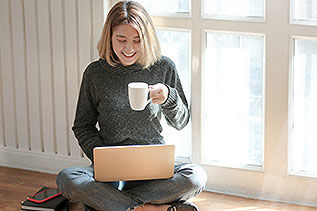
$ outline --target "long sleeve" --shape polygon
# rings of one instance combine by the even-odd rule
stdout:
[[[171,60],[169,60],[171,64],[169,67],[170,69],[167,74],[166,79],[165,86],[166,84],[169,90],[169,94],[168,98],[165,103],[161,105],[162,109],[162,111],[166,119],[168,124],[178,130],[180,130],[186,126],[189,120],[190,115],[189,112],[188,105],[179,77],[174,64]]]
[[[102,146],[104,145],[101,137],[96,127],[97,120],[98,114],[97,107],[98,103],[94,94],[94,90],[92,86],[90,81],[88,67],[84,73],[81,85],[77,106],[76,114],[74,122],[72,129],[82,149],[89,159],[93,162],[93,148],[98,146]]]
[[[74,123],[72,128],[80,146],[89,159],[93,162],[93,148],[103,146],[137,145],[154,144],[164,144],[164,139],[161,134],[162,128],[160,121],[162,114],[163,114],[169,125],[179,130],[187,125],[189,118],[189,113],[188,106],[182,86],[174,64],[169,58],[162,56],[162,58],[148,68],[144,68],[138,64],[127,66],[119,64],[115,66],[110,66],[105,60],[100,59],[91,63],[84,72],[81,84]],[[130,108],[128,96],[128,84],[134,81],[143,81],[149,84],[163,83],[169,88],[169,97],[163,105],[149,104],[143,111],[137,112]],[[98,122],[99,128],[95,127]]]

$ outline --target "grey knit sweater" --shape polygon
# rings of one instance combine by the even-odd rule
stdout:
[[[101,59],[90,64],[84,72],[80,90],[73,130],[79,144],[89,159],[93,161],[92,151],[94,147],[103,146],[132,145],[165,144],[161,135],[162,129],[160,122],[162,112],[165,117],[169,125],[179,130],[183,128],[188,123],[189,117],[188,105],[174,63],[166,57],[162,56],[161,59],[151,66],[144,69],[140,64],[135,64],[126,67],[120,64],[114,67],[110,66],[105,60]],[[143,111],[135,111],[130,108],[128,97],[128,82],[145,82],[151,85],[158,83],[166,84],[170,92],[168,98],[164,104],[159,105],[151,103],[147,105]],[[98,122],[99,130],[95,127]]]

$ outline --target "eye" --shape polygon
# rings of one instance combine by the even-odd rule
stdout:
[[[127,41],[125,40],[117,39],[117,41],[121,43],[125,43]]]
[[[140,43],[140,39],[136,40],[132,41],[135,43]]]

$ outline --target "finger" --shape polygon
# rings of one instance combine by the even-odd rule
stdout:
[[[150,90],[150,97],[152,98],[156,98],[161,96],[162,94],[163,93],[159,90]]]
[[[162,99],[161,97],[157,97],[155,98],[151,98],[153,103],[158,103],[163,100]]]
[[[149,89],[159,91],[163,91],[162,84],[157,84],[153,85],[149,85]]]
[[[152,99],[152,103],[157,104],[162,104],[164,100],[164,97],[160,97],[158,98]]]
[[[156,85],[149,85],[149,89],[151,90],[155,90],[159,87]]]
[[[156,104],[161,104],[161,100],[156,99],[151,101],[153,102],[151,103]]]

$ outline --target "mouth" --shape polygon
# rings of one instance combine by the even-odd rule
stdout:
[[[130,54],[122,52],[123,55],[127,58],[132,58],[136,53],[137,52],[130,53]]]

